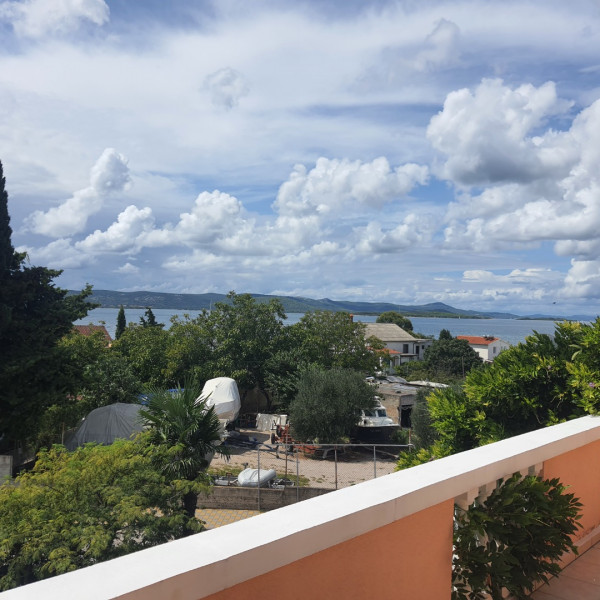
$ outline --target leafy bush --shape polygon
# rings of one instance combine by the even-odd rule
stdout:
[[[577,554],[577,549],[570,537],[580,527],[579,520],[581,503],[556,479],[546,480],[532,476],[522,477],[519,473],[515,473],[492,492],[485,502],[473,504],[466,511],[455,506],[454,558],[453,563],[453,600],[473,600],[487,598],[502,600],[504,588],[515,598],[526,599],[537,582],[547,582],[549,576],[556,576],[561,570],[558,561],[564,552],[570,550]]]
[[[34,469],[17,477],[14,483],[6,483],[0,487],[0,591],[90,565],[180,537],[189,530],[202,531],[202,522],[186,517],[181,501],[186,491],[186,482],[168,481],[154,466],[158,454],[166,454],[162,448],[147,445],[142,436],[134,441],[117,441],[112,446],[87,445],[70,453],[61,445],[40,452]]]

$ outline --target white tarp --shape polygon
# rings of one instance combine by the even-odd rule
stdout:
[[[205,399],[207,407],[214,406],[219,419],[225,419],[228,421],[234,421],[237,417],[241,408],[241,404],[238,387],[234,379],[223,377],[207,380],[204,386],[201,394],[195,402]]]
[[[282,427],[287,424],[287,415],[277,414],[272,414],[258,413],[256,421],[256,428],[258,431],[265,432],[275,430],[278,425]]]
[[[269,482],[276,478],[276,472],[273,468],[268,470],[260,469],[247,468],[238,473],[238,485],[242,487],[259,487],[268,486]]]

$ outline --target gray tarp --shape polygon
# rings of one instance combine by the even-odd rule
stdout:
[[[128,439],[144,429],[139,412],[142,406],[138,404],[116,403],[91,411],[76,430],[68,435],[65,442],[67,449],[72,450],[89,442],[94,442],[106,445],[113,443],[118,438]]]

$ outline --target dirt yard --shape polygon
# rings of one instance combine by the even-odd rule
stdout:
[[[333,489],[345,487],[394,472],[397,460],[391,456],[378,452],[374,460],[372,448],[338,448],[337,465],[332,450],[325,458],[306,455],[301,452],[286,453],[283,446],[279,445],[279,457],[274,446],[270,444],[270,434],[253,430],[240,430],[240,433],[254,438],[263,444],[257,448],[241,448],[229,446],[231,453],[229,459],[215,456],[211,464],[211,468],[246,468],[275,469],[279,476],[286,476],[290,479],[294,479],[298,473],[302,482],[307,480],[310,486]]]

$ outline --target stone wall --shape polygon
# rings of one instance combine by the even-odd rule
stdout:
[[[324,494],[334,490],[310,487],[287,487],[282,489],[260,488],[260,509],[259,505],[259,494],[257,488],[246,488],[234,486],[215,486],[211,488],[212,492],[208,495],[199,495],[197,504],[198,508],[213,508],[247,510],[271,510]]]

